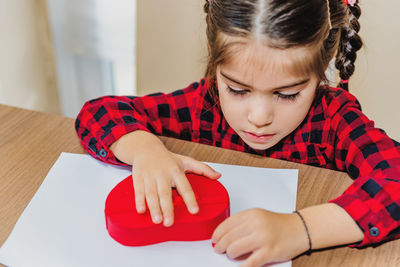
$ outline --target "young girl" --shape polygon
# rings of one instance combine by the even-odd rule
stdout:
[[[206,165],[191,158],[169,152],[155,135],[161,135],[322,167],[346,171],[355,181],[340,197],[325,204],[309,207],[290,214],[280,214],[260,209],[248,210],[230,217],[217,227],[212,237],[216,251],[234,258],[251,253],[242,266],[259,266],[266,263],[287,260],[307,251],[345,244],[360,247],[399,237],[400,223],[400,144],[390,138],[362,113],[358,100],[346,90],[349,77],[353,74],[356,51],[363,45],[358,35],[360,10],[357,1],[352,0],[211,0],[205,3],[209,57],[205,78],[181,90],[168,94],[159,93],[141,97],[107,96],[87,102],[76,120],[76,129],[84,147],[95,158],[113,164],[132,165],[137,210],[141,213],[145,212],[147,203],[154,223],[162,223],[167,227],[173,225],[173,207],[171,197],[171,187],[177,187],[191,213],[198,213],[198,207],[192,190],[184,174],[190,171],[215,179],[219,178],[219,174]],[[341,79],[340,88],[328,88],[325,71],[334,56]]]

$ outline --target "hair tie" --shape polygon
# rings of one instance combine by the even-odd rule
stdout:
[[[342,80],[341,78],[340,83],[344,84],[349,83],[349,80]]]
[[[356,0],[342,0],[344,4],[349,5],[353,7],[354,7],[355,3],[356,5]]]
[[[306,233],[308,241],[309,248],[308,249],[305,253],[306,255],[310,255],[312,250],[312,243],[308,227],[302,215],[299,211],[296,210],[292,213],[296,213],[300,218],[304,226]]]

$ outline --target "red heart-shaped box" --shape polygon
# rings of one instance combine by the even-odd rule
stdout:
[[[112,190],[107,197],[105,207],[106,227],[111,237],[120,243],[127,246],[140,246],[153,244],[168,241],[193,241],[210,239],[215,228],[224,220],[228,217],[230,213],[229,196],[226,190],[220,182],[195,174],[186,174],[189,181],[196,196],[199,207],[199,212],[194,215],[190,214],[182,198],[173,189],[174,217],[174,224],[170,227],[166,227],[161,224],[153,224],[148,208],[144,214],[136,213],[135,200],[132,176],[127,177],[116,186]]]

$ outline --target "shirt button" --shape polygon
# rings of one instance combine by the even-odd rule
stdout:
[[[375,237],[379,235],[380,233],[379,229],[376,227],[371,227],[369,231],[370,231],[371,236]]]
[[[107,156],[107,151],[106,153],[105,149],[101,149],[99,152],[99,155],[104,158]]]

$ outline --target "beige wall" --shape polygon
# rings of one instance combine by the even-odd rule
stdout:
[[[10,105],[31,109],[55,113],[59,113],[58,99],[55,80],[53,62],[46,20],[46,14],[44,6],[44,0],[0,0],[0,31],[2,35],[0,46],[0,103]]]
[[[150,0],[138,1],[137,88],[140,95],[161,90],[168,91],[181,88],[202,76],[205,65],[203,60],[206,50],[202,6],[205,1],[197,0],[176,0],[172,1]],[[395,139],[400,140],[400,112],[398,108],[400,96],[400,86],[396,79],[400,76],[400,52],[400,33],[395,19],[400,8],[400,0],[379,1],[375,0],[362,0],[361,5],[363,13],[360,21],[362,27],[361,34],[368,48],[359,52],[354,78],[351,80],[350,89],[361,101],[364,112]]]
[[[359,52],[356,67],[356,71],[350,85],[350,89],[359,99],[363,107],[364,112],[375,121],[377,126],[382,128],[393,138],[400,141],[400,84],[398,80],[400,77],[400,32],[397,19],[400,8],[400,0],[394,0],[381,1],[371,0],[361,1],[362,15],[360,19],[361,27],[360,33],[366,45],[366,47]]]
[[[204,14],[202,7],[205,1],[199,0],[175,0],[171,1],[153,0],[138,0],[137,17],[137,91],[140,96],[151,92],[160,91],[170,91],[182,88],[203,77],[205,66],[206,47],[205,34]]]

